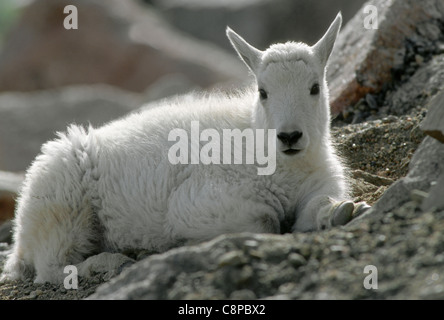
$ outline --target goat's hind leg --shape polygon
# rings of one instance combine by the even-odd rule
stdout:
[[[61,139],[49,143],[43,148],[44,152],[38,157],[29,170],[19,200],[16,212],[13,249],[6,262],[2,278],[11,280],[22,279],[35,275],[35,282],[40,283],[46,282],[57,283],[62,283],[64,277],[63,270],[65,266],[78,263],[97,251],[101,239],[98,230],[98,219],[91,205],[91,196],[87,187],[82,180],[89,172],[79,166],[79,156],[76,151],[71,148],[68,139]]]
[[[36,275],[35,282],[40,283],[48,282],[55,283],[63,283],[63,270],[65,266],[78,263],[88,256],[97,251],[99,244],[97,229],[97,222],[94,214],[89,206],[78,207],[50,199],[33,199],[29,194],[25,194],[20,204],[15,229],[13,249],[6,262],[3,274],[5,280],[13,280],[24,279]]]

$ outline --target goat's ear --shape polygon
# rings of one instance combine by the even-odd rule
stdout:
[[[341,12],[339,12],[327,31],[324,35],[313,47],[314,51],[317,55],[321,61],[321,63],[325,66],[333,49],[334,45],[336,39],[342,24],[342,17]]]
[[[231,29],[232,28],[227,27],[226,34],[234,48],[241,58],[250,69],[255,74],[258,68],[262,58],[263,52],[257,49],[249,44],[240,36]]]

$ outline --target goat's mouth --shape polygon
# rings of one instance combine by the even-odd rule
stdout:
[[[290,149],[292,148],[285,150],[281,151],[285,154],[290,156],[295,155],[301,152],[303,150],[297,149]]]

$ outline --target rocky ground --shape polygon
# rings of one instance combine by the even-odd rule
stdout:
[[[220,254],[212,258],[217,266],[213,274],[209,276],[196,265],[191,271],[182,269],[182,263],[174,256],[170,266],[176,283],[170,293],[158,283],[155,287],[157,291],[146,298],[186,299],[237,298],[243,299],[271,297],[278,298],[363,298],[404,297],[405,276],[415,275],[415,280],[419,269],[421,279],[434,286],[424,290],[418,298],[433,298],[437,294],[435,286],[443,285],[442,267],[444,263],[444,255],[437,257],[436,253],[443,249],[444,211],[423,214],[417,209],[418,203],[412,202],[385,216],[375,215],[352,227],[338,228],[324,232],[279,236],[264,236],[248,235],[215,241],[216,245],[224,248]],[[333,129],[338,141],[338,148],[348,162],[354,182],[354,194],[357,200],[364,200],[371,204],[377,201],[392,182],[405,175],[412,155],[423,137],[417,126],[423,116],[405,116],[401,118],[394,117]],[[0,298],[5,299],[83,299],[94,293],[98,286],[107,280],[106,274],[98,274],[88,279],[80,278],[78,290],[67,290],[59,285],[38,285],[28,281],[0,285]],[[363,267],[369,264],[379,266],[381,291],[362,290]],[[214,245],[194,249],[207,251],[198,255],[212,263],[205,253],[214,252]],[[258,247],[258,253],[242,252],[246,242]],[[233,290],[222,285],[225,280],[233,284]],[[4,243],[0,248],[3,254],[10,247]],[[262,250],[273,250],[275,258],[269,257],[270,252],[261,253]],[[183,253],[183,261],[188,261],[189,257]],[[258,278],[267,283],[256,282]],[[221,264],[220,259],[229,260]],[[241,261],[246,254],[251,255]],[[377,292],[385,292],[381,297]]]
[[[362,281],[356,281],[356,277],[363,277],[363,267],[368,264],[383,266],[392,265],[412,245],[427,248],[428,240],[424,239],[424,243],[417,244],[415,234],[429,233],[439,241],[444,221],[444,212],[439,213],[441,223],[434,227],[434,221],[430,212],[427,220],[416,211],[417,204],[413,202],[406,205],[394,213],[383,217],[372,217],[353,227],[339,228],[324,232],[279,236],[263,236],[247,235],[233,238],[235,245],[223,238],[215,242],[217,246],[221,245],[225,249],[215,258],[215,264],[224,254],[228,256],[227,266],[233,263],[237,271],[230,276],[231,269],[222,264],[211,278],[196,266],[192,271],[182,270],[181,262],[174,263],[178,283],[172,292],[165,292],[166,288],[159,289],[158,293],[147,296],[151,298],[196,298],[200,299],[221,298],[261,298],[291,293],[287,298],[353,298],[379,297],[376,292],[362,290]],[[333,128],[333,134],[337,142],[337,148],[348,164],[353,182],[355,199],[373,204],[393,182],[406,175],[411,157],[424,137],[418,126],[424,115],[424,110],[417,112],[413,114],[399,117],[393,116],[362,123]],[[100,273],[88,279],[80,278],[78,290],[67,290],[58,285],[37,285],[29,281],[4,284],[0,286],[0,296],[4,299],[83,299],[94,293],[98,286],[108,279],[106,274]],[[213,282],[218,277],[245,277],[234,291],[228,288],[222,290],[217,288],[218,284]],[[245,262],[237,264],[236,260],[242,260],[242,255],[253,253],[247,252],[237,257],[239,252],[248,241],[255,243],[259,251],[256,256],[245,258]],[[254,283],[258,273],[268,273],[269,277],[267,287],[263,287],[264,283]],[[390,275],[380,270],[381,275],[380,282],[394,278],[400,270],[390,269]],[[262,255],[267,258],[262,262],[260,250],[278,250],[283,250],[275,252],[275,257],[268,258],[268,252]],[[422,269],[423,277],[432,283],[433,268],[427,268],[427,272]],[[194,283],[203,282],[199,286],[215,286],[211,290],[198,287],[193,290],[187,287]],[[323,283],[329,288],[334,287],[341,290],[338,296],[336,291],[323,290]],[[417,266],[428,253],[424,252],[421,256],[415,256]],[[203,247],[194,250],[214,250],[211,244],[210,249]],[[10,247],[4,244],[0,249],[3,252]],[[144,256],[131,256],[140,261]],[[408,245],[404,239],[411,239]],[[349,292],[350,287],[357,292]],[[198,254],[205,258],[207,254]],[[401,290],[399,286],[392,290]],[[258,292],[256,288],[261,288],[262,292]],[[333,282],[341,286],[332,285]]]
[[[87,260],[81,267],[94,270],[94,265],[109,259],[109,269],[90,274],[88,278],[79,277],[78,290],[67,290],[61,285],[33,284],[31,280],[0,284],[0,299],[258,299],[444,299],[444,206],[430,200],[442,193],[444,169],[444,144],[424,134],[420,125],[432,108],[442,107],[436,97],[444,91],[444,39],[443,35],[444,7],[440,18],[437,13],[426,24],[409,35],[397,50],[402,55],[392,62],[392,78],[376,90],[363,94],[352,103],[344,106],[332,122],[332,133],[338,152],[347,164],[355,201],[367,201],[373,207],[368,213],[355,219],[345,226],[319,232],[277,235],[259,234],[224,235],[206,243],[178,248],[160,255],[150,255],[146,252],[128,252],[123,255],[98,255]],[[377,288],[365,288],[366,266],[374,266],[377,271]],[[0,243],[0,270],[10,244]],[[426,0],[423,7],[439,5],[438,1]],[[378,6],[388,2],[370,1]],[[364,68],[360,65],[354,67],[361,72]],[[394,5],[406,2],[393,0]],[[380,9],[385,14],[390,9]]]

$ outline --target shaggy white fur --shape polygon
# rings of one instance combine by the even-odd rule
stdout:
[[[228,28],[227,35],[240,56],[255,75],[257,81],[251,89],[229,95],[220,93],[185,95],[166,100],[140,112],[98,128],[84,129],[73,125],[55,140],[46,143],[28,171],[16,212],[13,249],[4,268],[3,279],[16,279],[34,276],[36,282],[63,282],[63,269],[66,265],[79,263],[89,256],[102,251],[120,251],[140,248],[161,252],[188,241],[202,241],[224,233],[245,232],[280,233],[285,222],[291,222],[294,231],[316,230],[347,222],[356,208],[347,198],[347,185],[342,166],[331,144],[329,128],[330,118],[325,68],[342,20],[339,14],[321,40],[313,46],[292,42],[274,45],[264,52],[256,49]],[[174,142],[168,141],[169,131],[180,127],[189,133],[191,121],[199,121],[200,129],[211,128],[221,133],[223,129],[276,129],[277,135],[276,171],[271,175],[257,175],[257,165],[199,164],[171,164],[168,160],[168,151]]]

